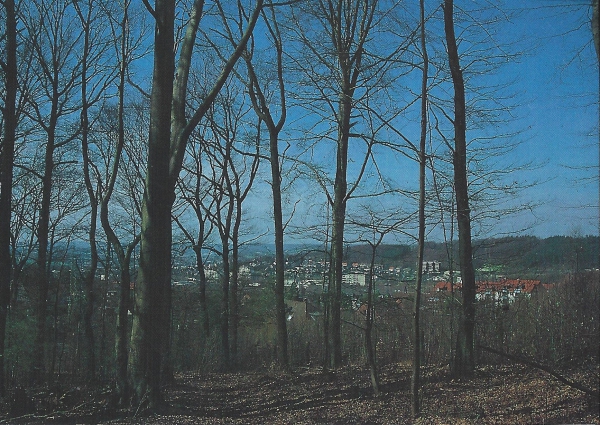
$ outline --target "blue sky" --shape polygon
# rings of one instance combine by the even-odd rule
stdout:
[[[515,43],[508,48],[521,54],[503,65],[501,74],[482,77],[490,84],[512,81],[508,90],[514,92],[511,113],[513,119],[503,122],[492,131],[516,134],[506,139],[507,143],[519,142],[519,146],[505,157],[489,160],[490,166],[500,167],[510,162],[529,165],[504,177],[522,187],[517,197],[507,202],[504,206],[527,205],[533,206],[516,214],[504,214],[494,220],[493,226],[485,226],[478,237],[519,233],[545,237],[556,235],[598,234],[599,218],[598,162],[600,155],[598,137],[598,104],[599,82],[598,63],[592,44],[588,2],[541,0],[524,1],[507,0],[503,10],[513,15],[509,23],[504,23],[497,35],[501,43]],[[417,183],[416,164],[395,162],[394,158],[388,155],[379,162],[390,171],[397,167],[401,183],[414,187]],[[472,0],[455,2],[455,7],[469,8],[476,3]],[[483,133],[469,127],[466,138],[474,138]],[[413,128],[402,129],[408,134],[418,135],[418,120]],[[439,240],[440,234],[433,232],[431,237]]]
[[[534,211],[540,221],[532,230],[533,234],[544,236],[579,233],[586,234],[598,234],[598,202],[599,198],[598,175],[599,148],[598,129],[599,114],[598,109],[599,77],[597,60],[591,41],[590,23],[587,8],[536,7],[545,5],[558,6],[558,1],[531,1],[526,7],[531,8],[518,22],[525,35],[530,37],[534,49],[514,67],[527,102],[522,109],[530,138],[525,145],[522,154],[541,160],[544,165],[536,172],[538,179],[546,182],[527,191],[527,195],[543,204]],[[574,5],[590,2],[559,2]]]
[[[598,98],[599,90],[598,62],[592,45],[588,1],[562,0],[505,0],[502,10],[514,16],[500,27],[499,42],[515,42],[514,50],[523,53],[517,58],[506,63],[498,77],[498,82],[512,81],[509,90],[514,92],[512,115],[514,119],[503,122],[496,131],[517,134],[509,142],[520,142],[519,146],[506,157],[490,160],[490,165],[500,167],[512,161],[531,165],[504,177],[523,187],[516,199],[507,201],[513,205],[533,204],[533,208],[514,215],[503,215],[496,219],[490,234],[477,234],[478,238],[516,232],[544,237],[555,235],[598,234],[599,218],[599,185]],[[323,196],[302,185],[296,193],[288,193],[288,213],[299,196],[305,207],[297,206],[297,215],[293,221],[296,225],[313,224],[318,220],[310,217],[325,213],[325,201]],[[256,188],[256,196],[248,205],[247,213],[255,218],[255,231],[260,233],[272,227],[270,218],[271,202],[269,188],[265,182]],[[416,189],[417,180],[417,164],[397,159],[389,154],[380,159],[382,166],[406,188]],[[495,6],[498,2],[490,0],[461,0],[455,2],[455,7],[469,8],[475,4]],[[332,168],[332,145],[318,152],[324,160],[322,164]],[[418,120],[401,129],[411,137],[418,135]],[[286,127],[310,126],[293,121],[303,113],[291,112]],[[467,129],[467,138],[477,137],[477,131],[471,128]],[[388,207],[395,208],[403,203],[400,198]],[[495,75],[485,77],[488,83],[494,84]],[[430,7],[436,7],[440,2],[429,2]],[[439,239],[439,233],[431,235],[432,239]],[[415,84],[418,89],[418,75],[415,73]],[[358,203],[351,202],[349,210]],[[292,235],[286,241],[293,242]]]

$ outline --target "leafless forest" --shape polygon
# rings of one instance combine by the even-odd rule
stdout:
[[[543,150],[534,133],[550,123],[526,117],[527,104],[546,88],[526,86],[518,64],[559,38],[567,51],[559,68],[537,60],[538,71],[581,80],[579,91],[569,92],[573,80],[556,89],[565,100],[565,111],[577,101],[597,111],[598,88],[585,86],[584,74],[598,75],[599,54],[598,1],[555,1],[516,6],[515,1],[273,0],[226,1],[214,0],[0,0],[0,103],[0,423],[413,423],[418,424],[599,423],[600,253],[598,230],[585,224],[598,221],[598,199],[589,199],[587,188],[597,180],[598,162],[559,166],[577,183],[554,198],[580,195],[580,204],[563,206],[572,221],[570,234],[534,235],[539,227],[553,176],[539,174],[545,160],[528,158],[526,149]],[[597,155],[598,122],[581,129],[583,119],[559,137],[581,136],[581,151],[559,155]]]

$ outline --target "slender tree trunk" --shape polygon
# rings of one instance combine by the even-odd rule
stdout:
[[[156,0],[154,12],[155,18],[154,68],[150,104],[150,126],[148,142],[148,163],[142,212],[140,262],[135,293],[135,306],[131,339],[129,365],[135,401],[142,402],[147,398],[149,408],[155,410],[163,403],[161,389],[161,371],[169,340],[169,316],[171,300],[171,210],[174,199],[174,193],[169,174],[171,122],[171,108],[173,96],[174,56],[174,22],[175,0]]]
[[[11,243],[10,239],[11,233],[11,207],[15,137],[17,124],[16,99],[18,85],[17,76],[17,59],[16,54],[17,48],[16,37],[17,33],[15,4],[14,0],[4,0],[6,24],[5,43],[5,70],[3,124],[4,132],[0,152],[0,397],[5,397],[5,342],[7,321],[11,295],[10,285],[12,264],[10,247]]]
[[[279,155],[279,134],[285,123],[287,114],[284,77],[283,72],[283,50],[281,36],[274,13],[272,13],[272,22],[266,20],[268,29],[273,38],[277,61],[277,82],[279,93],[281,112],[279,119],[276,124],[268,105],[267,100],[257,78],[252,61],[252,57],[246,56],[246,62],[250,80],[248,86],[251,100],[256,113],[266,125],[269,133],[269,143],[274,226],[275,258],[275,308],[277,331],[278,361],[283,368],[288,368],[288,335],[287,330],[284,281],[285,269],[284,230],[281,187],[282,180]]]
[[[445,30],[449,62],[454,88],[454,140],[455,146],[453,154],[454,180],[456,196],[457,216],[459,239],[459,257],[462,283],[463,305],[463,312],[458,331],[453,373],[460,377],[471,377],[474,373],[475,366],[474,349],[475,307],[475,279],[472,259],[471,226],[468,189],[466,147],[466,113],[464,81],[460,64],[453,19],[453,0],[445,0],[443,5]]]
[[[241,217],[241,208],[238,204],[239,200],[235,200],[238,205],[238,211],[236,215],[235,222],[233,229],[232,239],[231,262],[230,301],[230,350],[231,362],[234,367],[236,367],[238,361],[237,354],[239,314],[238,307],[238,291],[239,269],[239,261],[238,256],[239,248],[238,243],[239,221]]]
[[[124,2],[123,17],[121,21],[120,65],[118,91],[118,113],[117,144],[114,156],[112,169],[107,188],[101,203],[101,222],[110,244],[116,253],[120,271],[119,294],[116,322],[115,350],[116,370],[116,393],[119,405],[124,405],[130,396],[128,377],[128,352],[129,322],[128,318],[131,307],[131,279],[130,270],[132,253],[139,241],[139,236],[135,237],[125,252],[112,228],[108,216],[109,203],[115,185],[122,153],[125,142],[124,115],[125,82],[127,71],[127,53],[128,15],[129,1]]]
[[[90,175],[89,140],[89,118],[88,114],[89,108],[87,88],[88,74],[88,55],[90,47],[90,39],[89,18],[87,21],[78,9],[82,23],[84,34],[84,41],[82,62],[81,85],[82,107],[81,115],[82,149],[84,180],[90,203],[90,225],[88,233],[90,248],[90,266],[84,278],[84,303],[83,320],[85,340],[85,375],[88,380],[93,380],[96,372],[95,345],[93,328],[94,296],[94,284],[98,263],[98,256],[96,240],[96,234],[98,210],[98,201]]]
[[[350,138],[351,122],[354,95],[362,69],[362,57],[378,1],[364,1],[353,3],[327,1],[325,16],[331,26],[333,44],[336,51],[336,64],[339,68],[338,107],[336,119],[337,129],[336,168],[332,200],[332,265],[331,282],[333,291],[329,294],[331,301],[330,336],[331,340],[331,367],[339,367],[342,362],[341,325],[342,269],[346,208],[349,195],[347,178],[348,148]]]
[[[221,337],[222,362],[221,369],[225,371],[229,370],[230,366],[229,328],[229,288],[230,278],[229,255],[229,250],[227,238],[225,235],[222,249],[223,273],[221,285],[222,296],[221,301],[221,323],[220,327]]]
[[[346,178],[347,150],[347,144],[343,146],[338,146],[338,171],[336,174],[335,193],[335,197],[332,210],[333,214],[332,221],[332,244],[331,255],[332,259],[330,284],[331,288],[329,292],[330,306],[329,322],[330,326],[329,334],[330,340],[330,366],[335,369],[341,366],[342,360],[341,337],[341,305],[343,264],[343,253],[346,201]]]
[[[339,115],[336,163],[336,172],[334,184],[334,196],[332,208],[332,273],[331,282],[333,286],[330,296],[331,302],[330,327],[331,349],[330,353],[331,357],[330,363],[333,368],[340,367],[342,362],[341,333],[341,309],[342,287],[344,235],[347,199],[347,179],[348,149],[353,90],[349,80],[350,69],[344,69],[343,73],[348,76],[340,95],[338,117]]]
[[[207,304],[206,289],[207,281],[202,253],[201,242],[204,238],[203,233],[204,226],[201,220],[200,223],[200,231],[197,245],[194,248],[196,256],[196,263],[199,276],[199,301],[201,313],[201,320],[204,336],[208,338],[210,331],[208,309]]]
[[[129,397],[128,373],[128,341],[129,331],[128,320],[131,304],[131,299],[130,295],[131,289],[130,262],[134,247],[137,243],[137,240],[129,246],[124,258],[120,262],[120,272],[119,295],[118,307],[116,323],[116,330],[115,347],[117,374],[116,378],[117,386],[117,393],[120,405],[124,403]]]
[[[421,128],[419,152],[419,209],[417,271],[417,278],[415,292],[414,313],[414,336],[412,381],[411,379],[412,393],[412,414],[415,419],[420,415],[420,399],[419,395],[420,385],[421,347],[422,343],[421,338],[421,324],[420,319],[421,292],[423,277],[423,269],[425,234],[426,229],[425,216],[425,199],[426,147],[427,125],[427,93],[428,71],[428,58],[425,39],[425,25],[424,0],[420,0],[420,16],[421,30],[420,34],[423,59],[423,68],[421,92]]]
[[[376,397],[379,396],[379,382],[377,370],[375,350],[372,339],[372,333],[374,318],[373,293],[374,279],[374,273],[375,259],[377,246],[373,244],[371,246],[372,250],[369,274],[369,278],[367,298],[367,308],[365,325],[365,345],[367,356],[367,361],[369,365],[371,381],[373,392]]]
[[[289,363],[288,354],[288,340],[284,293],[285,289],[284,284],[285,263],[284,244],[284,235],[283,218],[281,194],[281,175],[279,161],[278,136],[270,131],[270,160],[271,170],[274,222],[275,244],[275,284],[274,288],[275,294],[275,301],[277,332],[279,363],[283,368],[287,368]]]
[[[36,354],[34,365],[34,380],[38,382],[42,382],[45,371],[46,325],[49,287],[48,260],[49,227],[52,184],[52,177],[54,166],[54,134],[56,123],[55,110],[56,112],[56,101],[52,101],[53,105],[51,114],[51,122],[47,136],[44,164],[44,172],[42,180],[42,197],[40,207],[40,214],[37,227],[38,241],[37,264],[37,281],[38,295],[36,317],[36,333],[34,341],[34,345]]]

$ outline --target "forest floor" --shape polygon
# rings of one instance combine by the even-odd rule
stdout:
[[[410,365],[386,366],[380,373],[381,395],[373,398],[367,368],[347,367],[333,375],[325,377],[319,368],[302,368],[289,373],[273,371],[218,374],[184,374],[177,376],[174,383],[166,388],[166,396],[169,406],[163,414],[145,415],[132,409],[117,410],[109,408],[110,391],[82,387],[72,388],[61,395],[59,391],[42,393],[46,399],[35,396],[34,412],[11,418],[7,410],[0,418],[0,423],[23,424],[77,424],[90,423],[125,424],[412,424],[600,424],[598,404],[585,394],[560,383],[545,373],[525,366],[506,364],[480,367],[474,379],[467,381],[451,380],[447,368],[429,367],[423,368],[422,416],[414,422],[410,414]],[[572,379],[593,388],[598,389],[598,365],[584,370],[563,372]],[[3,407],[10,408],[7,402]]]

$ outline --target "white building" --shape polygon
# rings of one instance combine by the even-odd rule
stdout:
[[[357,286],[365,286],[366,284],[366,274],[362,273],[348,273],[342,275],[342,282],[345,284]]]

